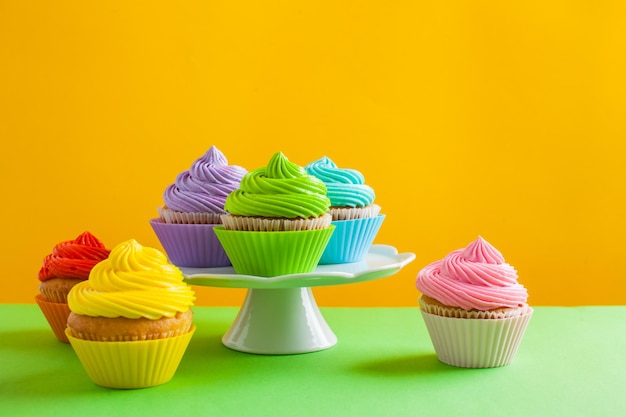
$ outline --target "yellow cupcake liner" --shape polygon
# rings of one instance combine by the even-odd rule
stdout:
[[[151,387],[166,383],[172,379],[195,331],[197,326],[193,325],[189,332],[179,336],[162,339],[142,341],[114,342],[105,342],[84,340],[73,337],[70,330],[66,329],[65,334],[88,375],[95,384],[108,388],[121,389],[134,389]]]
[[[54,334],[58,340],[64,343],[70,343],[65,333],[68,318],[70,313],[70,309],[66,303],[59,303],[46,301],[41,294],[36,294],[35,299]]]

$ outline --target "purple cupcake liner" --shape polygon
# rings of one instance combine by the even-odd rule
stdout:
[[[222,225],[218,224],[178,224],[164,223],[160,218],[149,220],[153,229],[165,251],[171,263],[177,266],[205,268],[230,266],[231,262],[214,232],[213,228]]]

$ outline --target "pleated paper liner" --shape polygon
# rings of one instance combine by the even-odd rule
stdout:
[[[300,231],[322,229],[326,229],[330,224],[332,219],[330,214],[327,213],[323,215],[315,218],[295,218],[291,219],[287,218],[270,218],[264,217],[242,216],[228,214],[222,215],[222,221],[226,230],[251,231],[265,232],[282,231]]]
[[[143,341],[109,342],[90,341],[74,338],[71,334],[70,329],[66,330],[66,334],[74,350],[88,375],[95,384],[108,388],[123,389],[132,389],[145,388],[164,384],[170,381],[173,377],[196,329],[195,324],[188,333],[178,336],[169,338]]]
[[[441,362],[454,366],[469,368],[487,368],[498,367],[507,365],[514,359],[533,312],[532,308],[529,308],[527,314],[516,317],[501,319],[474,319],[443,317],[427,313],[420,310],[438,358]]]
[[[204,268],[230,266],[231,263],[221,244],[215,235],[214,228],[222,225],[218,224],[178,224],[164,223],[160,218],[149,220],[153,229],[165,251],[171,263],[178,266],[187,267],[197,267]]]
[[[331,225],[324,229],[297,231],[263,232],[226,230],[222,227],[215,227],[215,232],[229,257],[237,274],[267,277],[290,274],[312,272],[316,268],[320,258],[335,228]]]
[[[338,220],[349,220],[363,218],[370,218],[375,217],[380,213],[381,207],[376,204],[372,204],[364,207],[335,207],[337,206],[330,207],[329,211],[331,215],[333,221]]]
[[[375,217],[333,221],[332,224],[336,227],[327,246],[320,259],[319,264],[337,264],[357,262],[363,260],[374,240],[383,222],[385,215],[380,214]]]
[[[64,343],[69,343],[67,336],[66,338],[65,330],[67,326],[67,320],[70,313],[70,309],[66,303],[59,303],[49,302],[44,299],[41,294],[36,294],[35,299],[41,310],[44,316],[48,322],[54,334],[58,340]]]
[[[85,279],[73,278],[64,278],[58,277],[56,278],[51,278],[41,282],[38,287],[39,292],[43,297],[44,300],[49,302],[67,304],[67,296],[73,286],[83,281]]]
[[[484,319],[500,319],[512,317],[516,317],[527,314],[530,308],[528,305],[516,307],[502,307],[484,311],[480,310],[466,310],[462,308],[444,305],[435,299],[422,294],[418,299],[420,307],[424,312],[439,316],[455,318]]]
[[[164,223],[179,224],[221,224],[221,217],[222,213],[190,212],[180,212],[172,210],[166,207],[159,207],[158,210],[159,216]]]

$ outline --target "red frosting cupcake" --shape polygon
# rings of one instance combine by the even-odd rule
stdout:
[[[62,342],[69,343],[65,334],[65,329],[70,311],[67,305],[67,296],[71,288],[76,284],[87,279],[92,268],[99,262],[107,258],[110,252],[101,241],[86,230],[75,239],[61,242],[54,247],[51,253],[44,258],[38,277],[40,282],[39,291],[35,298],[43,313],[57,338]]]

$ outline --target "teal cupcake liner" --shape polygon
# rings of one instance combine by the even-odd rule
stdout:
[[[331,224],[335,226],[335,230],[329,241],[320,259],[319,264],[336,264],[358,262],[364,259],[376,236],[385,218],[385,214],[380,214],[375,217],[333,221]]]

